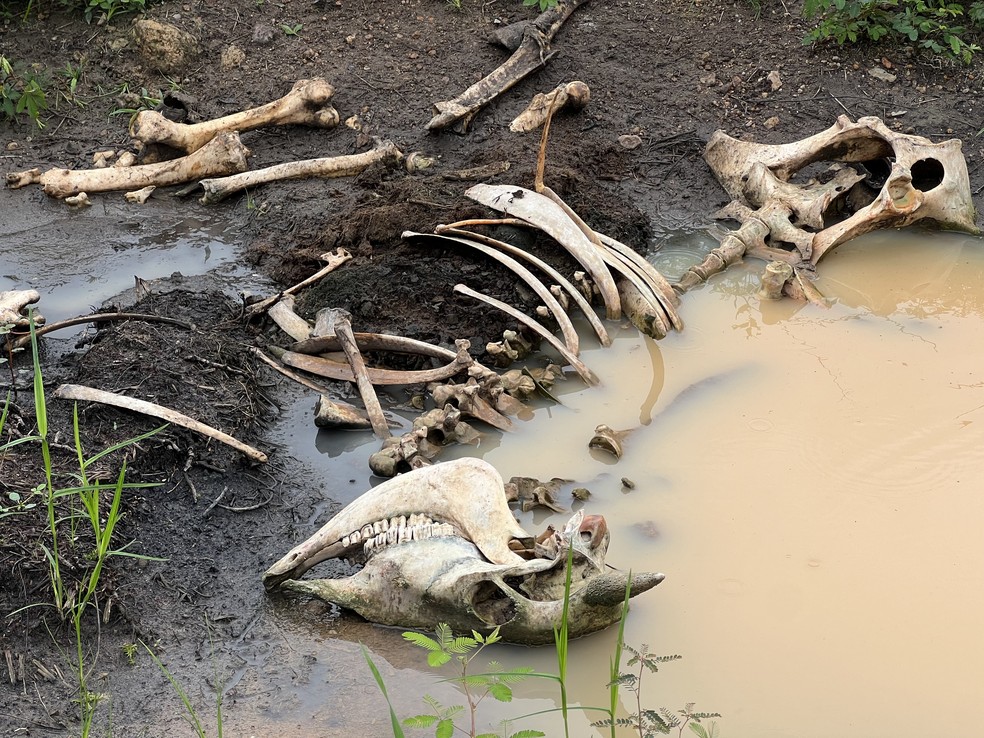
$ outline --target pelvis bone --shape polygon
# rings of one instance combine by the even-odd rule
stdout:
[[[617,622],[630,575],[604,567],[609,535],[600,515],[584,518],[580,513],[571,520],[563,536],[552,532],[535,542],[515,521],[507,505],[502,478],[488,463],[475,459],[461,459],[409,472],[374,488],[342,510],[317,533],[288,554],[263,575],[268,588],[278,586],[324,599],[355,611],[372,622],[403,627],[431,627],[442,621],[456,631],[488,632],[498,626],[505,640],[530,645],[549,644],[562,613],[568,546],[573,545],[574,572],[569,614],[570,635],[577,638]],[[326,580],[296,580],[309,568],[322,560],[360,553],[367,558],[362,571],[348,578]],[[662,574],[634,574],[631,585],[632,597],[650,589],[664,579]]]
[[[718,216],[740,221],[742,227],[723,236],[721,247],[682,278],[676,289],[684,291],[747,254],[768,260],[780,259],[797,268],[815,266],[826,253],[848,240],[879,228],[904,227],[921,221],[939,228],[978,233],[967,171],[959,139],[935,143],[926,138],[894,132],[876,117],[864,117],[855,122],[842,115],[831,128],[799,141],[775,146],[736,140],[719,131],[712,136],[705,151],[705,159],[733,201]],[[833,163],[826,172],[816,172],[805,168],[823,162]]]

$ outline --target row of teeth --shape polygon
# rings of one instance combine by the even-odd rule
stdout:
[[[422,540],[426,538],[456,536],[456,530],[451,524],[437,522],[423,514],[413,514],[409,516],[400,516],[375,522],[342,538],[342,543],[345,548],[362,543],[364,552],[367,556],[383,547],[415,540]]]

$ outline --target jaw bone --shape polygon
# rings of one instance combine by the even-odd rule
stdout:
[[[396,626],[429,628],[442,621],[456,631],[489,631],[498,626],[505,640],[530,645],[548,644],[563,613],[568,547],[572,544],[572,586],[568,621],[571,638],[597,631],[619,621],[630,575],[606,568],[604,558],[610,538],[603,517],[575,515],[562,535],[552,531],[534,541],[516,523],[508,509],[500,476],[486,461],[462,459],[414,471],[383,483],[344,509],[318,533],[275,564],[264,576],[266,584],[312,595],[353,610],[372,622]],[[293,580],[316,562],[361,550],[368,557],[364,567],[354,576],[339,579]],[[663,580],[662,573],[632,575],[630,597],[649,590]]]
[[[298,577],[318,562],[360,549],[363,530],[375,522],[423,512],[453,526],[477,547],[489,561],[499,564],[517,563],[523,560],[508,547],[511,539],[528,540],[529,536],[514,519],[502,493],[503,483],[497,471],[485,461],[467,458],[430,467],[423,473],[401,475],[377,486],[347,506],[310,538],[290,551],[264,574],[264,582],[269,588]],[[497,490],[499,494],[475,495],[475,490]],[[352,542],[350,533],[360,531],[358,539]]]

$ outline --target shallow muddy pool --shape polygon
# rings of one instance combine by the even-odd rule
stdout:
[[[587,390],[573,377],[557,388],[562,404],[542,408],[516,431],[478,450],[506,476],[566,477],[593,491],[587,510],[605,514],[613,533],[608,562],[620,567],[664,571],[667,581],[634,601],[625,634],[628,643],[683,657],[649,678],[642,705],[718,711],[724,736],[866,738],[956,734],[979,721],[979,687],[984,681],[984,600],[980,586],[984,557],[979,532],[984,506],[978,485],[984,474],[984,386],[978,361],[984,304],[984,242],[965,236],[914,233],[877,233],[841,248],[822,262],[820,288],[834,303],[828,310],[791,302],[763,303],[756,297],[758,261],[717,278],[682,301],[686,330],[656,344],[625,328],[610,349],[587,349],[583,358],[603,379],[603,387]],[[413,667],[424,659],[401,645],[398,633],[376,627],[372,648],[404,715],[425,710],[415,697],[434,688]],[[606,704],[607,663],[616,634],[607,632],[572,645],[571,699],[584,705]],[[554,706],[557,691],[546,683],[519,685],[518,701],[486,711],[489,722]],[[631,431],[621,461],[585,448],[598,422]],[[553,651],[510,648],[494,654],[508,666],[553,667]],[[344,671],[363,668],[357,647],[345,640],[323,648],[346,654]],[[558,735],[559,722],[541,718],[515,724]],[[365,450],[325,453],[326,470]],[[526,528],[540,530],[549,517],[538,513],[522,516]],[[576,716],[573,735],[594,735],[585,717]],[[372,709],[373,724],[386,736],[378,709]],[[670,274],[680,264],[661,265]]]

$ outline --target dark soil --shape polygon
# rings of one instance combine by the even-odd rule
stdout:
[[[536,303],[505,271],[473,254],[403,241],[403,230],[430,232],[437,224],[490,214],[465,198],[461,170],[488,165],[509,170],[480,180],[530,187],[539,137],[509,133],[508,124],[535,93],[578,78],[591,87],[591,103],[582,113],[557,115],[551,130],[546,179],[591,226],[646,251],[669,229],[703,227],[726,198],[700,157],[705,140],[714,130],[769,143],[792,141],[825,129],[839,116],[879,115],[894,129],[962,141],[978,209],[984,187],[980,66],[955,67],[904,48],[804,46],[799,4],[708,1],[595,0],[575,13],[555,39],[556,58],[479,114],[466,134],[426,132],[433,102],[452,98],[501,63],[507,53],[486,41],[492,29],[533,15],[516,0],[465,1],[460,11],[438,0],[233,2],[154,2],[146,15],[193,33],[202,47],[196,60],[164,74],[139,54],[126,16],[97,26],[42,2],[25,24],[13,17],[0,24],[0,49],[7,58],[42,69],[50,78],[47,126],[41,132],[25,121],[0,124],[3,169],[88,167],[94,150],[127,146],[126,116],[112,113],[138,103],[132,93],[144,87],[151,98],[173,91],[198,118],[216,117],[278,98],[298,79],[323,76],[336,88],[334,104],[344,119],[358,114],[363,130],[284,128],[243,134],[253,168],[300,158],[355,153],[374,135],[437,158],[434,168],[414,174],[378,167],[350,180],[275,183],[217,205],[244,223],[243,258],[284,286],[313,273],[323,252],[345,247],[354,260],[299,296],[299,311],[309,319],[324,306],[347,308],[356,330],[397,333],[445,345],[466,337],[478,356],[512,321],[451,291],[459,281],[518,306]],[[164,565],[121,558],[111,561],[98,594],[102,672],[124,669],[122,645],[144,640],[180,655],[201,650],[207,612],[220,639],[242,637],[264,601],[259,574],[311,529],[294,522],[308,519],[315,505],[303,484],[294,484],[290,449],[271,449],[263,431],[292,392],[258,365],[249,348],[287,342],[269,325],[244,321],[241,306],[214,290],[173,285],[141,303],[138,309],[189,321],[191,330],[149,321],[106,324],[87,344],[61,357],[41,355],[49,391],[65,380],[138,396],[173,407],[273,453],[267,466],[250,465],[236,451],[173,427],[100,461],[95,476],[112,481],[126,456],[129,482],[155,482],[161,486],[127,496],[119,541],[136,540],[132,551],[169,559]],[[71,678],[59,679],[55,665],[65,663],[52,643],[71,644],[68,630],[48,607],[13,613],[14,609],[51,601],[44,555],[45,519],[40,507],[0,519],[0,702],[0,735],[74,735],[78,730]],[[155,422],[123,411],[84,405],[79,412],[88,453],[154,429]],[[0,457],[0,507],[15,493],[26,499],[43,478],[36,444],[25,444]],[[74,460],[69,403],[51,403],[56,486],[70,485]],[[127,709],[113,714],[115,732],[156,734],[145,726],[161,683],[155,678],[136,690]],[[22,371],[3,442],[35,430],[29,374]],[[72,587],[85,575],[88,540],[83,532],[74,546],[65,535],[61,554]],[[71,100],[61,70],[79,64],[84,72]],[[243,52],[242,60],[223,69],[220,59],[233,45]],[[555,248],[540,242],[542,257],[570,269]],[[888,83],[869,74],[874,67],[897,76]],[[637,148],[622,146],[624,135],[639,136]],[[30,367],[30,356],[15,357],[16,368]],[[767,77],[775,70],[782,83],[778,90]]]

